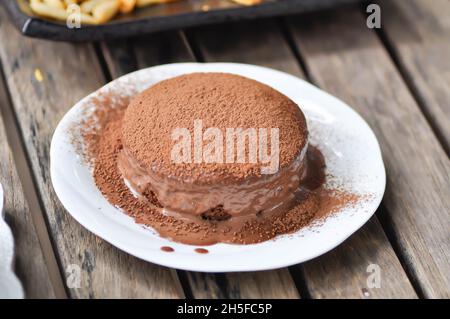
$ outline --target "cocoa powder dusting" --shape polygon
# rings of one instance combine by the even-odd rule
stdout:
[[[178,219],[163,213],[164,209],[153,194],[149,193],[144,200],[135,196],[126,185],[117,165],[118,156],[123,147],[122,135],[124,114],[129,102],[126,98],[120,103],[115,102],[115,108],[111,109],[107,97],[103,97],[96,105],[95,117],[85,122],[82,129],[83,140],[91,163],[93,163],[93,174],[96,185],[110,203],[135,219],[136,222],[153,228],[163,237],[188,244],[201,245],[207,245],[219,242],[227,242],[239,244],[247,244],[265,241],[273,238],[279,235],[292,233],[310,224],[315,220],[324,218],[338,211],[345,206],[355,204],[360,200],[359,195],[349,193],[343,190],[332,190],[326,189],[321,185],[316,185],[316,189],[300,192],[295,201],[281,213],[271,214],[260,212],[253,218],[242,223],[242,227],[238,229],[233,229],[223,226],[220,221],[201,218],[196,221]],[[324,169],[325,163],[316,160],[316,166]],[[319,184],[315,178],[311,178],[311,183]],[[318,157],[317,148],[311,156]]]
[[[227,128],[279,128],[279,157],[280,169],[289,165],[307,143],[307,134],[306,121],[303,114],[294,102],[279,92],[264,84],[241,76],[223,73],[191,73],[162,81],[145,90],[131,101],[124,118],[123,131],[123,139],[128,151],[146,168],[156,167],[157,171],[167,176],[177,176],[181,178],[195,178],[197,183],[203,180],[219,180],[223,182],[225,178],[240,178],[260,174],[261,162],[251,163],[212,163],[174,163],[171,159],[171,152],[173,145],[171,134],[175,128],[187,128],[190,132],[194,132],[194,121],[201,120],[204,128],[213,127],[225,132]],[[270,139],[268,139],[268,149],[270,149]]]

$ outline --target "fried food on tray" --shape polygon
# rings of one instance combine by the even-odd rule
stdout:
[[[260,3],[263,1],[261,0],[230,0],[232,1],[239,4],[247,6],[255,5]]]
[[[30,6],[33,12],[41,16],[62,21],[67,21],[75,11],[80,14],[80,22],[83,24],[101,24],[107,22],[120,13],[125,14],[130,12],[137,8],[163,3],[168,3],[180,0],[30,0]],[[236,3],[247,6],[261,3],[262,0],[230,0]]]
[[[128,13],[132,11],[135,8],[137,0],[123,0],[120,2],[119,9],[121,13]]]
[[[136,6],[139,7],[143,7],[154,4],[163,3],[167,3],[176,1],[178,0],[137,0]]]
[[[31,9],[37,14],[44,17],[65,21],[69,18],[70,12],[67,8],[66,0],[63,7],[55,4],[57,0],[31,0],[30,5]],[[81,12],[80,19],[81,23],[90,24],[96,24],[95,19],[90,15],[85,14]]]

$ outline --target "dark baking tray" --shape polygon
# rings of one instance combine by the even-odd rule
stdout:
[[[132,13],[118,17],[105,24],[94,26],[83,26],[79,29],[68,29],[65,23],[35,16],[28,5],[28,0],[0,0],[0,3],[6,7],[13,22],[22,33],[27,36],[57,40],[78,42],[104,40],[131,36],[165,30],[183,28],[221,22],[283,15],[317,10],[331,7],[336,5],[359,1],[357,0],[265,0],[260,4],[253,6],[242,6],[227,0],[183,0],[176,2],[151,6],[136,10]],[[204,10],[207,5],[208,11]]]

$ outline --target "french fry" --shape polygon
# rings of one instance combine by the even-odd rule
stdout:
[[[258,4],[262,2],[262,0],[230,0],[232,1],[239,4],[247,6],[250,6]]]
[[[60,0],[43,0],[44,3],[48,5],[56,8],[65,9],[65,7],[64,3]]]
[[[67,19],[68,15],[65,9],[63,8],[59,8],[51,6],[38,0],[31,0],[30,5],[31,9],[37,14],[44,17],[51,18],[64,21]]]
[[[70,18],[70,14],[67,10],[51,6],[39,0],[31,0],[30,5],[31,9],[37,14],[41,16],[58,20],[63,21],[67,21],[68,18]],[[85,14],[81,13],[80,18],[82,24],[97,24],[97,22],[92,16]]]
[[[88,24],[95,25],[100,23],[96,20],[90,15],[89,15],[82,13],[81,16],[81,24]]]
[[[89,14],[93,11],[94,8],[104,2],[106,2],[109,0],[86,0],[88,1],[83,1],[80,6],[82,12]]]
[[[64,0],[64,2],[66,6],[66,7],[72,4],[77,4],[81,1],[83,0]]]
[[[127,13],[132,12],[136,5],[136,0],[120,0],[120,4],[119,9],[121,13]]]
[[[81,24],[98,24],[98,22],[94,18],[92,15],[81,12],[81,10],[79,7],[79,11],[78,11]],[[73,13],[68,9],[70,8],[69,6],[66,10],[68,17],[66,20],[72,18],[71,14]],[[75,5],[77,5],[76,3]]]
[[[106,0],[106,1],[99,4],[92,9],[92,14],[94,18],[94,19],[98,24],[107,22],[109,20],[116,15],[119,11],[119,0]]]
[[[136,7],[143,7],[155,4],[167,3],[177,1],[179,0],[137,0],[136,5]]]

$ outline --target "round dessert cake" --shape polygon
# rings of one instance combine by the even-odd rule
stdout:
[[[132,100],[125,113],[122,124],[122,148],[118,156],[118,166],[127,186],[141,199],[164,210],[164,214],[184,220],[220,223],[234,229],[246,221],[290,209],[297,191],[301,189],[302,179],[307,177],[306,153],[308,146],[308,133],[305,118],[299,107],[291,100],[269,86],[241,76],[222,73],[192,73],[161,81],[141,93]]]
[[[340,202],[331,191],[325,188],[325,161],[320,151],[308,143],[308,132],[304,115],[294,102],[269,86],[241,76],[223,73],[191,73],[158,82],[132,99],[122,101],[119,107],[112,108],[107,98],[97,106],[97,125],[86,124],[85,140],[93,155],[95,183],[109,202],[133,218],[138,223],[152,227],[161,236],[187,244],[206,245],[220,242],[246,244],[261,242],[283,234],[292,233],[309,224],[315,219],[337,208]]]

